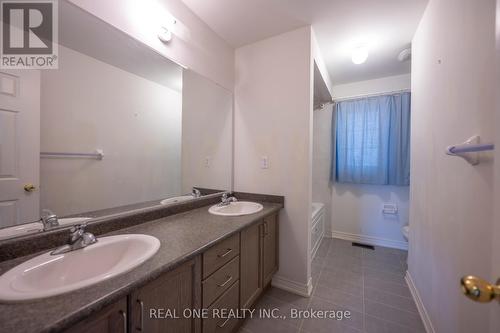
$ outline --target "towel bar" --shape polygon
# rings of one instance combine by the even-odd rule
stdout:
[[[103,150],[99,149],[94,153],[77,153],[55,152],[41,152],[40,155],[41,158],[90,158],[100,160],[102,160],[104,156]]]
[[[477,136],[473,136],[463,143],[461,144],[448,146],[446,150],[446,154],[452,156],[456,156],[464,158],[468,162],[473,165],[479,164],[479,157],[477,153],[485,151],[489,151],[494,150],[494,143],[480,143],[480,136],[476,135]]]

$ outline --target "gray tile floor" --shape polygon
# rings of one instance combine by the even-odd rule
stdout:
[[[311,298],[301,297],[273,287],[261,298],[256,307],[258,309],[279,309],[279,313],[288,318],[270,319],[253,318],[247,319],[239,333],[298,332],[308,333],[355,332],[378,333],[399,333],[426,332],[404,279],[406,268],[406,251],[377,247],[373,250],[353,247],[350,242],[336,239],[324,238],[312,265],[313,293]],[[307,309],[324,310],[349,311],[351,315],[349,319],[290,319],[292,309],[303,310]]]

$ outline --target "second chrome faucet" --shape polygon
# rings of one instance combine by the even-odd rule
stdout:
[[[225,193],[222,195],[221,202],[217,205],[220,206],[226,206],[230,204],[231,202],[235,202],[238,201],[237,198],[227,193]]]
[[[85,232],[85,224],[74,225],[70,230],[70,235],[68,241],[68,243],[62,246],[57,248],[51,252],[51,255],[57,255],[65,253],[83,248],[88,246],[97,242],[97,238],[93,234],[89,232]]]

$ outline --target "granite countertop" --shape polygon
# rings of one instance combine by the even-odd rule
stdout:
[[[261,202],[264,208],[261,212],[247,216],[231,217],[217,216],[209,214],[207,206],[112,232],[105,235],[140,233],[157,237],[161,243],[160,249],[152,258],[129,272],[91,286],[76,291],[53,297],[32,301],[16,303],[0,303],[0,332],[58,332],[73,325],[82,319],[100,310],[104,307],[124,297],[137,288],[156,278],[165,272],[201,253],[217,242],[237,232],[268,215],[279,211],[283,206],[282,204]],[[0,274],[24,261],[39,254],[39,253],[0,263]]]

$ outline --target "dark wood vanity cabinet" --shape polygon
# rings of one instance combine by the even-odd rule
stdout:
[[[98,314],[86,319],[64,332],[67,333],[125,333],[132,332],[155,333],[201,333],[201,319],[184,313],[184,309],[201,309],[201,258],[197,257],[166,273],[144,286],[134,291],[128,297],[101,310]]]
[[[198,257],[165,274],[141,288],[133,292],[129,297],[129,311],[130,315],[129,328],[129,332],[190,333],[196,333],[201,332],[201,320],[189,315],[189,313],[184,313],[184,309],[200,309],[201,305],[201,263]]]
[[[125,297],[119,301],[104,308],[97,314],[81,322],[64,332],[67,333],[111,333],[109,332],[118,333],[126,333],[128,324],[127,317],[127,301]]]
[[[263,280],[264,286],[271,282],[273,276],[278,269],[278,246],[279,242],[278,237],[278,215],[271,215],[271,216],[264,218],[264,222],[262,224],[262,239],[263,237],[262,246],[262,261]]]
[[[255,224],[245,229],[241,233],[241,251],[240,298],[240,307],[243,309],[251,307],[260,295],[265,287],[270,283],[273,275],[278,269],[278,215],[272,215],[265,218],[261,223]]]
[[[278,270],[278,215],[269,216],[234,235],[216,244],[197,257],[164,274],[134,291],[125,298],[103,309],[97,314],[86,319],[69,329],[66,333],[191,333],[230,333],[236,331],[242,321],[236,318],[214,318],[211,314],[213,309],[244,309],[252,307],[265,288],[271,281],[273,274]],[[186,316],[185,309],[192,310],[208,309],[209,316],[203,319],[198,316]]]
[[[262,223],[255,224],[245,229],[241,232],[241,240],[240,289],[240,307],[243,309],[249,308],[256,300],[261,293],[263,288],[261,263],[262,261],[262,227]]]

